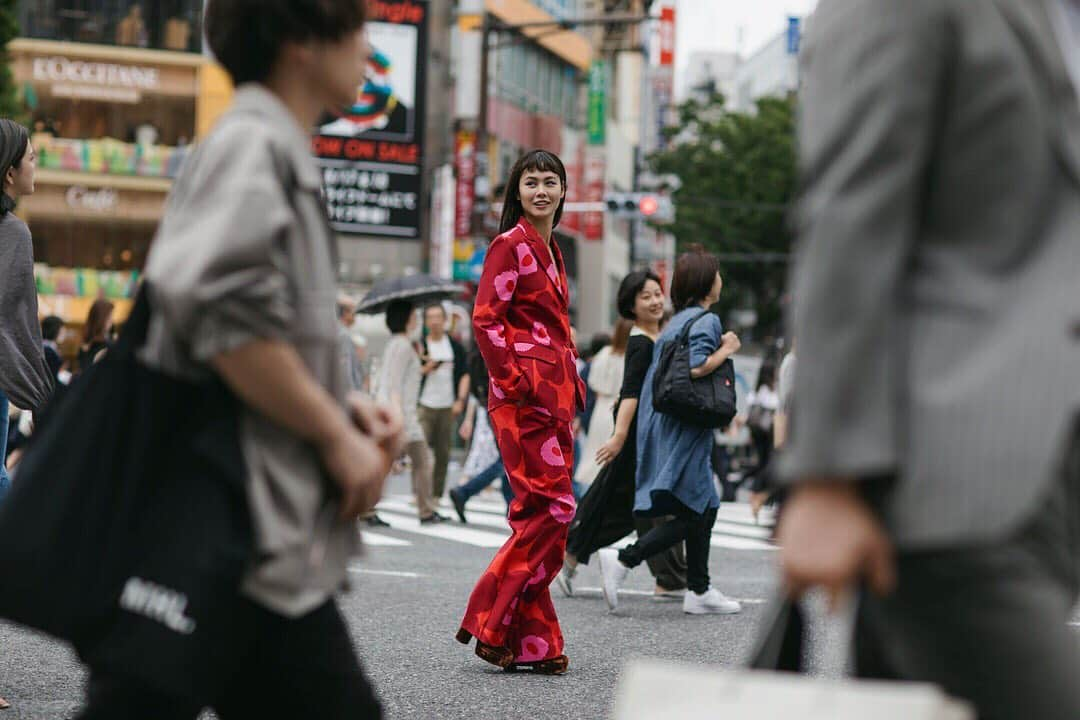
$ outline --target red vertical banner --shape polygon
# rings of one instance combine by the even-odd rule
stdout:
[[[661,10],[659,30],[660,50],[659,64],[664,67],[670,67],[674,65],[675,57],[676,19],[674,6],[664,6]]]
[[[454,223],[454,233],[456,238],[463,238],[470,235],[472,217],[474,206],[476,171],[476,132],[462,130],[457,133],[455,141],[455,153],[454,160],[456,179],[456,201]]]
[[[603,146],[588,146],[586,150],[584,174],[585,202],[603,202],[605,193],[605,177],[606,165],[605,152]],[[584,238],[589,241],[598,241],[603,239],[604,231],[604,212],[589,212],[584,215],[582,231]]]

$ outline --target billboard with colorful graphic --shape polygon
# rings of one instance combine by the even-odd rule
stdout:
[[[322,170],[330,221],[338,232],[391,238],[418,239],[420,234],[425,82],[424,63],[429,6],[426,0],[372,0],[369,5],[369,21],[366,26],[372,51],[365,85],[358,89],[355,105],[323,120],[312,145]]]

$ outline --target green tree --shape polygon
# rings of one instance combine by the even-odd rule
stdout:
[[[724,317],[731,309],[752,308],[758,312],[757,337],[778,333],[781,321],[780,303],[786,285],[787,263],[776,261],[776,256],[789,254],[792,240],[786,212],[796,187],[795,99],[768,98],[757,101],[755,113],[738,113],[727,110],[723,96],[715,93],[704,103],[693,99],[679,106],[679,124],[668,130],[669,148],[649,158],[654,172],[678,176],[683,183],[675,194],[676,220],[669,228],[681,248],[694,242],[719,255],[740,254],[743,260],[722,263],[725,286],[720,308]],[[764,256],[757,260],[746,259],[755,255]]]
[[[25,121],[25,109],[20,97],[19,90],[16,86],[12,71],[10,55],[8,51],[8,43],[19,35],[20,31],[17,15],[17,0],[0,0],[0,117],[14,119],[21,122]]]

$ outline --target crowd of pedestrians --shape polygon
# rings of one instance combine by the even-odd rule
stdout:
[[[645,562],[654,578],[656,600],[680,600],[686,614],[732,614],[742,609],[709,578],[710,540],[728,473],[715,431],[747,427],[755,463],[743,477],[755,517],[766,502],[783,502],[778,534],[784,591],[793,597],[821,585],[834,601],[856,589],[856,671],[863,677],[933,681],[976,704],[982,718],[1080,717],[1080,652],[1063,627],[1076,595],[1076,513],[1080,476],[1076,419],[1076,347],[1075,286],[1080,208],[1080,11],[1071,0],[1032,4],[1009,0],[969,13],[939,2],[899,10],[876,0],[860,2],[876,20],[841,3],[823,0],[809,42],[800,132],[803,173],[793,319],[800,352],[763,366],[741,416],[718,394],[709,401],[733,409],[725,422],[706,425],[682,411],[667,374],[685,362],[685,387],[722,386],[742,341],[712,312],[724,288],[718,257],[690,246],[677,259],[669,289],[649,270],[634,270],[620,284],[614,333],[583,354],[570,321],[571,289],[555,232],[569,191],[566,167],[551,151],[530,151],[513,166],[476,295],[470,352],[454,337],[445,305],[397,299],[385,309],[389,341],[371,378],[352,334],[356,303],[335,293],[334,243],[307,134],[326,107],[351,105],[364,76],[366,10],[360,2],[308,2],[302,14],[287,0],[209,0],[206,10],[207,43],[238,86],[235,104],[193,153],[177,182],[150,254],[137,306],[147,325],[136,349],[139,367],[178,382],[211,384],[229,401],[233,429],[196,448],[240,476],[242,514],[252,548],[235,585],[212,591],[212,601],[232,608],[230,628],[204,642],[187,671],[211,663],[231,681],[179,695],[136,668],[88,656],[87,704],[79,718],[193,718],[210,706],[222,717],[379,718],[381,706],[358,661],[336,599],[359,541],[357,524],[386,525],[374,510],[394,463],[407,459],[420,524],[439,524],[455,430],[470,446],[460,483],[447,493],[460,522],[472,497],[499,480],[512,534],[476,582],[455,635],[484,661],[509,671],[561,676],[571,664],[549,586],[573,596],[578,573],[596,556],[604,601],[614,611],[628,573]],[[21,493],[8,476],[8,402],[41,423],[78,410],[79,394],[125,345],[115,340],[113,303],[94,302],[73,358],[65,361],[60,318],[39,319],[30,228],[14,214],[19,199],[34,193],[35,152],[25,127],[0,119],[0,503],[17,509]],[[119,601],[190,635],[197,631],[185,613],[203,610],[142,581]],[[988,102],[980,87],[990,64],[1010,102]],[[1022,388],[1014,379],[1020,364],[1030,379]]]

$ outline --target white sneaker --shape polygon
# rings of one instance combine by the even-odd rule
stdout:
[[[735,614],[741,612],[741,606],[739,602],[729,598],[714,588],[709,588],[705,593],[699,594],[687,591],[683,601],[683,613],[698,615],[711,614]]]
[[[565,564],[556,576],[555,580],[557,585],[566,597],[573,597],[573,586],[572,584],[575,571],[570,570]]]
[[[618,551],[611,548],[600,549],[597,554],[602,581],[602,589],[604,598],[610,610],[615,611],[618,605],[618,589],[622,584],[631,569],[621,563],[618,557]]]

